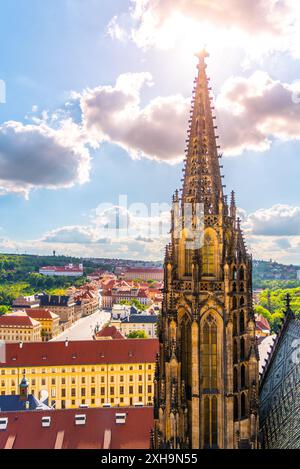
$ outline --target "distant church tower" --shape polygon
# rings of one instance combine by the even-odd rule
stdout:
[[[255,336],[255,324],[252,306],[252,258],[247,252],[236,211],[235,198],[232,192],[230,206],[224,196],[214,120],[205,61],[207,54],[204,50],[199,56],[198,75],[195,81],[188,135],[182,194],[175,193],[173,198],[171,242],[166,249],[164,269],[164,299],[159,331],[160,351],[157,363],[155,382],[155,426],[152,438],[153,448],[258,448],[258,354]],[[198,209],[199,203],[204,206],[202,243],[191,243],[197,232]]]

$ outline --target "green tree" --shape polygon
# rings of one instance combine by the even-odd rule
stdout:
[[[143,339],[147,339],[148,337],[145,331],[143,330],[138,330],[130,332],[127,336],[127,338],[132,339],[138,338]]]
[[[255,314],[260,315],[267,319],[269,323],[270,323],[272,316],[272,315],[268,309],[264,308],[264,307],[259,305],[255,305],[254,308],[254,310]]]
[[[0,305],[0,316],[6,314],[10,311],[10,308],[8,306],[4,305]]]
[[[284,317],[284,313],[279,311],[272,314],[271,317],[270,323],[271,331],[272,332],[276,334],[278,333]]]
[[[141,311],[145,311],[147,308],[147,306],[142,304],[140,301],[135,298],[133,298],[133,299],[129,301],[127,300],[121,300],[120,303],[121,304],[123,305],[134,306],[139,310]]]

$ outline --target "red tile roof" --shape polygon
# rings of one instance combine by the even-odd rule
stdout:
[[[107,444],[107,449],[150,449],[150,432],[153,427],[153,407],[123,408],[91,409],[80,409],[62,410],[15,412],[1,413],[1,418],[8,418],[8,424],[7,429],[0,432],[0,449],[8,448],[13,449],[54,449],[55,445],[59,449],[103,449],[105,440]],[[82,415],[86,415],[86,423],[82,425],[75,425],[75,415]],[[126,413],[126,423],[116,423],[116,413]],[[51,418],[50,427],[42,428],[41,419],[46,416]]]
[[[21,349],[19,344],[6,344],[6,362],[1,366],[8,367],[47,366],[57,366],[85,364],[127,363],[154,363],[158,352],[158,339],[121,339],[117,343],[113,340],[87,341],[52,342],[24,343]]]
[[[106,326],[95,335],[98,337],[103,337],[103,338],[107,337],[111,337],[114,339],[124,339],[124,336],[119,332],[115,326]]]
[[[27,309],[25,310],[28,316],[35,319],[51,319],[59,317],[59,316],[53,313],[53,312],[46,308],[35,308],[33,309]]]
[[[28,327],[32,328],[37,324],[39,324],[37,322],[26,315],[17,315],[10,314],[6,315],[0,316],[0,326],[7,327]]]
[[[270,331],[270,325],[268,321],[264,316],[260,315],[256,315],[255,321],[256,325],[256,329],[259,330],[265,330]]]

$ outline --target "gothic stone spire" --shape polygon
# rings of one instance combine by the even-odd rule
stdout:
[[[183,188],[183,202],[200,202],[204,203],[205,212],[217,214],[219,209],[219,198],[222,198],[222,183],[220,171],[218,149],[215,132],[214,118],[212,111],[209,81],[206,72],[206,67],[205,59],[208,55],[206,51],[203,51],[197,55],[199,59],[198,68],[198,75],[195,81],[195,86],[193,92],[191,115],[189,122],[190,126],[188,131],[189,137],[187,140],[184,181]]]

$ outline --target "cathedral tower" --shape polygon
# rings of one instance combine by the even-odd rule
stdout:
[[[223,193],[220,158],[210,94],[209,80],[206,74],[205,51],[199,54],[198,75],[195,81],[187,143],[182,193],[176,191],[173,197],[171,242],[166,248],[164,271],[164,298],[159,330],[160,351],[157,361],[155,381],[155,426],[153,436],[153,447],[158,448],[258,448],[258,355],[255,337],[255,324],[252,306],[252,262],[245,245],[236,209],[234,192],[229,205]]]

